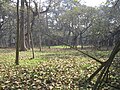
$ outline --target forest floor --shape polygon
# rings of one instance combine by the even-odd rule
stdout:
[[[2,89],[5,90],[79,90],[78,87],[79,84],[78,81],[81,81],[81,85],[84,81],[84,80],[88,78],[100,65],[100,64],[89,58],[77,51],[69,48],[67,47],[58,46],[54,46],[50,49],[46,48],[48,47],[42,49],[42,51],[39,51],[39,49],[35,49],[35,59],[29,59],[33,56],[32,55],[31,51],[20,52],[20,65],[17,66],[14,64],[15,60],[15,49],[0,49],[0,90]],[[120,77],[119,72],[120,68],[113,68],[111,69],[115,71],[114,74],[116,75],[111,75],[110,82],[111,80],[113,81],[118,80],[117,82],[113,82],[111,86],[111,84],[106,86],[103,90],[118,90],[120,83],[119,81]],[[104,51],[92,50],[88,49],[90,50],[81,50],[95,57],[100,59],[102,61],[106,61],[109,56],[111,51]],[[82,87],[82,85],[80,90],[91,90],[90,87],[93,87],[88,85],[88,86]],[[118,67],[120,66],[118,63]],[[120,56],[120,53],[119,55],[116,56]],[[95,78],[93,81],[94,82]],[[112,89],[115,88],[117,89]]]

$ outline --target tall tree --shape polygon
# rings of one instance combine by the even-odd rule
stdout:
[[[27,39],[26,44],[28,49],[30,49],[30,0],[29,0],[28,4],[26,1],[27,0],[25,0],[27,8],[27,34],[26,35]]]
[[[18,65],[19,65],[19,0],[17,0],[17,37],[16,50],[16,57],[15,64]]]
[[[26,51],[25,39],[25,35],[24,22],[24,8],[25,10],[24,5],[25,0],[21,0],[21,10],[20,14],[21,12],[20,23],[20,51]]]

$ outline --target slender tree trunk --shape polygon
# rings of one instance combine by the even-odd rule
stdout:
[[[71,35],[71,30],[69,30],[69,32],[67,36],[67,43],[71,45],[71,40],[70,33]]]
[[[26,51],[25,39],[25,35],[24,22],[24,0],[21,0],[21,12],[20,25],[20,51]]]
[[[32,32],[30,32],[31,44],[32,54],[33,55],[32,58],[33,60],[35,56],[34,55],[34,45],[33,41]]]
[[[15,64],[18,65],[19,65],[19,0],[17,0],[17,35],[16,48],[16,57]]]
[[[35,56],[34,55],[34,45],[32,33],[33,29],[33,24],[34,26],[35,17],[33,13],[33,17],[31,27],[30,34],[31,44],[32,54],[33,55],[32,58],[33,60]]]
[[[27,44],[27,48],[30,49],[30,0],[29,1],[29,3],[27,7],[27,42],[26,40]]]
[[[83,49],[83,42],[82,37],[82,33],[80,33],[80,39],[81,49]]]
[[[40,33],[39,38],[39,48],[41,52],[42,50],[42,35]]]
[[[12,47],[12,41],[11,43],[12,39],[12,30],[10,28],[9,35],[9,43],[8,41],[9,45],[7,46]]]
[[[46,24],[45,28],[48,33],[50,33],[48,29],[48,20],[47,11],[46,13]],[[50,48],[50,44],[51,42],[49,38],[47,43],[48,45],[49,50]]]

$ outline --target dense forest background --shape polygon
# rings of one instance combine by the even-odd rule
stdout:
[[[32,32],[33,42],[35,47],[39,47],[41,43],[41,45],[46,46],[61,45],[63,44],[58,41],[66,42],[66,43],[74,46],[81,45],[81,48],[84,48],[83,45],[87,45],[95,47],[95,48],[106,47],[108,48],[113,46],[116,43],[119,36],[119,30],[118,32],[119,24],[119,1],[118,3],[114,8],[112,7],[115,3],[115,1],[109,0],[104,4],[106,5],[102,5],[99,7],[92,7],[84,5],[80,5],[82,4],[78,1],[76,0],[71,1],[67,0],[59,1],[61,0],[56,0],[52,1],[48,1],[45,5],[42,5],[32,1],[30,2],[31,6],[28,6],[28,1],[24,2],[24,11],[20,10],[21,15],[23,11],[24,16],[20,16],[20,22],[23,22],[23,26],[22,24],[24,30],[20,34],[21,38],[22,38],[26,39],[20,42],[24,41],[24,45],[25,49],[30,47],[27,41],[28,33],[28,29],[32,29],[31,32]],[[16,11],[16,2],[8,0],[2,0],[0,3],[0,18],[1,16],[0,23],[0,33],[1,31],[0,38],[0,47],[15,47],[16,37],[17,20],[15,19],[17,18]],[[44,9],[48,8],[50,9],[44,13]],[[52,40],[49,36],[48,35],[52,36]],[[30,25],[27,25],[29,21]],[[24,33],[22,37],[21,34]],[[50,8],[49,6],[50,3]],[[53,40],[56,39],[58,40]]]
[[[119,54],[120,46],[120,0],[107,0],[105,3],[95,7],[85,5],[81,3],[81,0],[49,0],[42,3],[35,0],[0,0],[0,52],[1,66],[0,70],[2,73],[0,78],[2,83],[0,86],[1,89],[6,90],[12,90],[12,85],[15,90],[19,88],[23,88],[27,90],[56,90],[56,86],[61,87],[57,90],[77,90],[78,88],[81,90],[88,90],[92,87],[92,90],[120,90],[120,77],[119,73],[120,65],[120,52]],[[86,65],[85,70],[89,70],[83,73],[86,74],[84,78],[84,75],[80,77],[81,73],[79,63],[83,63],[82,62]],[[24,63],[28,60],[28,63],[35,61],[35,64],[29,71]],[[57,70],[68,79],[64,80],[57,72],[53,71],[59,69]],[[73,75],[70,79],[66,75],[71,74],[74,73],[78,73],[75,78]],[[38,65],[38,61],[45,60],[43,63],[43,67]],[[84,63],[83,57],[86,60],[90,60],[87,58],[91,58],[94,62],[88,61]],[[42,76],[41,75],[41,71],[45,71],[45,76]],[[23,80],[30,80],[27,82],[23,82],[23,84],[19,83]],[[69,69],[75,67],[72,73]],[[54,72],[59,78],[55,78]],[[54,79],[49,78],[51,74]],[[63,71],[59,71],[60,68],[63,68]],[[8,58],[4,58],[7,56],[12,56]],[[43,78],[41,79],[37,78],[40,76]],[[21,63],[22,59],[26,60]],[[16,50],[16,58],[15,55],[15,48]],[[17,65],[14,65],[14,60]],[[11,82],[16,80],[16,83]],[[17,64],[20,62],[21,66]],[[54,70],[49,68],[53,67]],[[72,83],[73,87],[69,84]],[[58,60],[54,60],[57,57]],[[78,59],[82,60],[78,62]],[[64,73],[65,72],[67,73],[65,76]],[[34,80],[34,83],[30,81]],[[66,87],[63,87],[65,83]],[[69,55],[66,57],[67,53]],[[58,66],[53,66],[56,64]],[[65,69],[69,70],[64,71]],[[35,60],[37,59],[37,63]],[[50,60],[53,59],[54,61]],[[22,75],[25,74],[26,76]],[[45,61],[48,60],[48,62]],[[62,80],[60,78],[59,80],[60,76]],[[54,85],[51,84],[54,83]],[[26,87],[23,86],[26,85]]]

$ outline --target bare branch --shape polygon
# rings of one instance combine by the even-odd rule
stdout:
[[[83,35],[92,25],[92,23],[90,23],[82,32]]]
[[[35,11],[33,12],[34,16],[37,16],[38,14],[38,7],[37,2],[33,1],[35,5]]]
[[[59,42],[60,42],[65,45],[68,46],[73,49],[76,50],[81,53],[87,56],[100,63],[101,64],[105,63],[92,56],[82,51],[77,48],[75,48],[72,46],[66,43],[59,40]],[[55,35],[50,35],[46,33],[43,34],[47,35],[49,38],[53,39],[53,37],[51,37]],[[56,41],[56,39],[53,40]]]
[[[53,0],[50,0],[50,2],[47,8],[46,9],[46,10],[39,12],[41,14],[49,11],[49,9],[51,6],[51,1]]]
[[[27,1],[25,0],[25,3],[27,7],[28,8],[33,12],[34,12],[32,8],[29,6]]]
[[[115,4],[114,3],[113,8],[115,8],[119,1],[120,0],[117,0]]]
[[[34,15],[35,16],[39,15],[38,14],[38,7],[37,2],[33,1],[35,5],[35,11],[32,11],[34,10],[30,7],[28,6],[28,2],[25,0],[25,3],[27,7],[29,7],[29,8],[32,12]],[[39,12],[41,14],[49,11],[49,9],[51,6],[51,0],[50,1],[50,2],[47,8],[46,9],[46,10]]]

